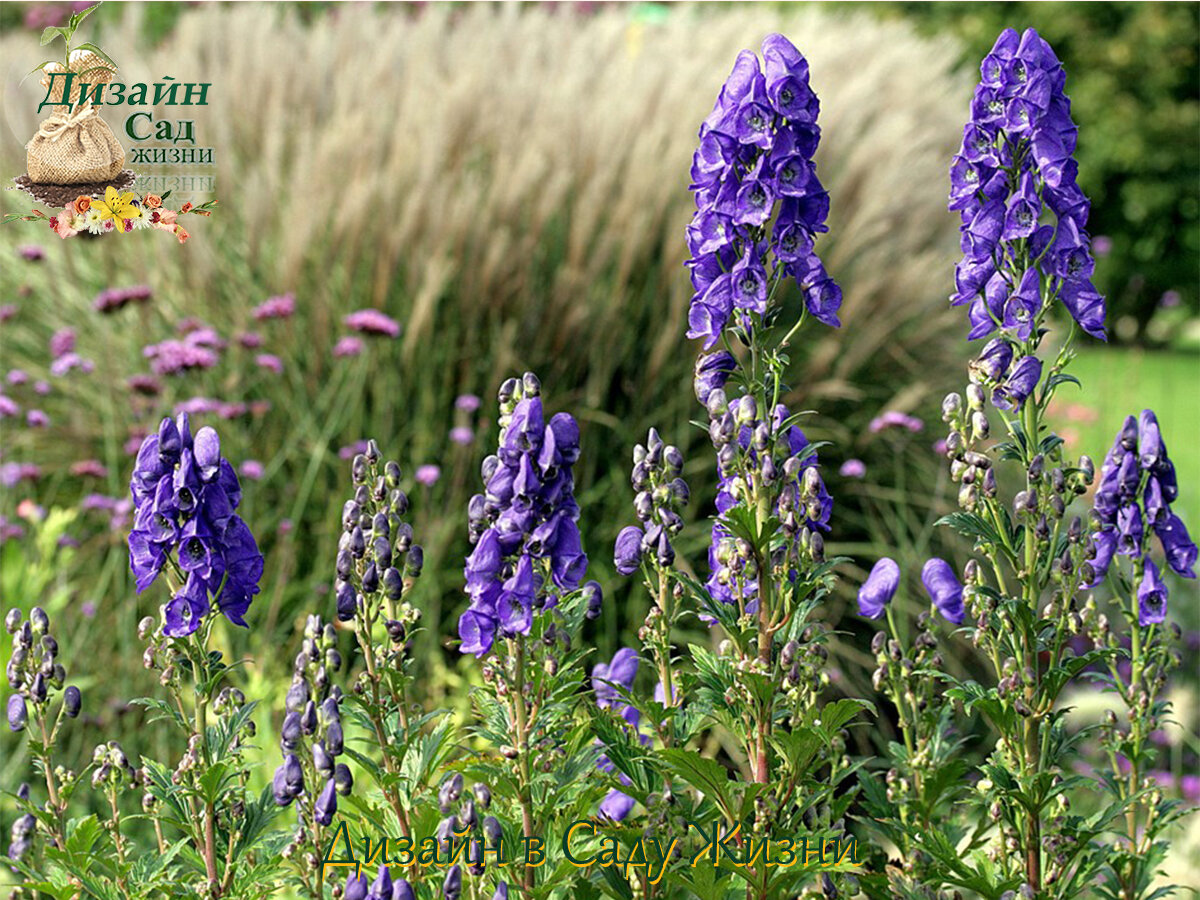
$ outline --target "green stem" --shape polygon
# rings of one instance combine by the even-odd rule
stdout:
[[[512,701],[515,724],[517,744],[519,802],[522,813],[522,825],[527,849],[529,846],[529,840],[534,834],[534,819],[532,807],[531,782],[529,763],[528,726],[524,698],[525,676],[524,644],[519,637],[513,640],[514,650],[514,694]],[[535,873],[533,866],[525,865],[523,869],[523,885],[526,896],[533,890]]]
[[[1024,667],[1034,673],[1034,683],[1026,688],[1026,702],[1029,707],[1029,714],[1024,721],[1024,786],[1031,787],[1040,767],[1041,744],[1040,739],[1040,677],[1036,629],[1026,628],[1024,636]],[[1034,523],[1026,522],[1024,565],[1024,601],[1036,622],[1039,597],[1038,549]],[[1025,849],[1025,871],[1027,883],[1036,891],[1040,891],[1042,878],[1041,853],[1041,824],[1039,811],[1029,810],[1027,818]],[[1026,455],[1027,465],[1037,455],[1039,443],[1038,407],[1031,396],[1024,404],[1022,411],[1026,440]]]

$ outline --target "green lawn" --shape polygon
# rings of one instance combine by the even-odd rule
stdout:
[[[1125,416],[1138,413],[1144,408],[1152,408],[1158,417],[1167,446],[1177,471],[1180,493],[1175,509],[1195,536],[1200,534],[1200,353],[1103,347],[1083,349],[1070,369],[1083,383],[1082,393],[1068,385],[1060,389],[1056,405],[1055,426],[1066,439],[1071,450],[1092,455],[1098,468]]]

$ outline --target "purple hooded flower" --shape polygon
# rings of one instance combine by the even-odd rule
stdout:
[[[352,874],[348,877],[343,889],[342,900],[368,900],[369,884],[366,875],[361,873],[356,876]]]
[[[945,561],[937,557],[927,560],[922,571],[922,582],[936,609],[952,624],[961,624],[964,618],[963,588],[951,566]]]
[[[8,698],[7,705],[7,714],[8,724],[12,732],[19,732],[25,729],[27,718],[27,710],[25,698],[19,694],[13,694]]]
[[[1165,619],[1168,594],[1167,589],[1160,576],[1157,568],[1149,558],[1144,560],[1143,573],[1137,589],[1139,616],[1139,625],[1144,626],[1162,623]]]
[[[336,785],[334,779],[330,778],[326,782],[316,801],[314,808],[314,818],[319,824],[326,826],[330,824],[337,809],[337,798]]]
[[[592,670],[591,681],[597,704],[600,708],[607,708],[620,702],[620,695],[617,690],[617,686],[627,692],[631,689],[639,667],[639,659],[636,651],[629,648],[621,648],[615,654],[609,664],[599,663]]]
[[[1141,468],[1152,471],[1158,464],[1166,459],[1166,449],[1161,437],[1158,421],[1152,410],[1146,409],[1139,416],[1137,428],[1137,447]]]
[[[605,819],[612,822],[621,822],[633,808],[636,801],[630,796],[615,788],[610,790],[599,806],[599,814]]]
[[[990,341],[984,348],[980,355],[971,365],[972,372],[991,382],[999,382],[1003,381],[1008,372],[1013,356],[1012,344],[1002,338],[997,338]]]
[[[616,540],[614,554],[614,560],[616,569],[619,574],[627,576],[635,572],[641,564],[643,531],[638,526],[627,526],[621,530]]]
[[[885,609],[895,594],[899,585],[900,571],[898,564],[892,559],[885,557],[877,561],[858,593],[858,602],[859,614],[867,618],[876,619],[883,615]]]
[[[736,369],[736,360],[733,355],[725,351],[698,356],[695,366],[694,388],[697,398],[702,405],[707,405],[708,397],[714,390],[723,389],[730,375]]]
[[[1169,567],[1178,574],[1187,578],[1196,578],[1194,567],[1199,552],[1197,546],[1192,540],[1182,520],[1175,513],[1169,513],[1155,528],[1155,532],[1159,538]]]
[[[1005,382],[996,388],[993,393],[993,403],[999,408],[1019,412],[1027,399],[1034,391],[1040,379],[1043,363],[1035,356],[1025,356],[1014,367]]]
[[[1090,588],[1098,586],[1106,576],[1117,547],[1116,533],[1111,528],[1091,534],[1091,555],[1090,564],[1094,574],[1092,580],[1085,586]]]

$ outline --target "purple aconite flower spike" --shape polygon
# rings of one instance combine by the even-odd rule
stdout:
[[[1001,330],[1020,341],[1029,340],[1045,309],[1057,299],[1086,334],[1105,340],[1105,301],[1091,283],[1094,266],[1086,226],[1090,203],[1076,183],[1077,167],[1074,158],[1077,130],[1070,117],[1064,70],[1049,45],[1032,28],[1021,34],[1006,28],[984,61],[960,148],[951,165],[949,209],[960,213],[962,259],[958,264],[953,304],[970,304],[971,340]],[[1013,272],[1011,260],[1037,260],[1037,268]]]
[[[812,164],[820,133],[816,121],[820,105],[810,86],[808,62],[783,35],[771,34],[762,43],[762,62],[748,49],[739,54],[712,111],[702,124],[692,167],[696,212],[687,232],[694,292],[688,316],[688,338],[703,338],[705,349],[714,346],[731,320],[736,324],[743,313],[765,313],[777,270],[798,283],[808,313],[825,324],[837,326],[842,297],[840,288],[830,279],[812,248],[815,235],[824,231],[830,203]],[[698,371],[697,393],[706,390]]]
[[[560,595],[577,590],[584,579],[588,563],[577,524],[579,509],[574,497],[573,466],[579,455],[579,427],[573,417],[561,412],[546,419],[537,378],[528,372],[523,379],[506,381],[500,390],[501,432],[496,454],[485,459],[482,471],[484,492],[473,497],[468,506],[469,537],[474,547],[465,562],[464,572],[470,604],[459,618],[460,651],[481,657],[490,652],[497,638],[528,634],[539,609],[556,604]]]
[[[235,511],[241,500],[241,487],[231,464],[221,456],[220,438],[212,427],[203,427],[192,433],[186,413],[176,419],[164,418],[155,434],[146,438],[139,449],[130,483],[134,507],[134,524],[128,538],[130,564],[139,592],[149,587],[172,558],[187,580],[166,606],[166,633],[175,638],[193,633],[214,604],[233,623],[246,627],[245,617],[263,574],[263,560],[252,532]]]

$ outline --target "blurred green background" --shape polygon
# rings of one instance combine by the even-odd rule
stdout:
[[[278,707],[298,625],[311,610],[328,616],[340,503],[350,494],[347,449],[369,436],[403,464],[427,565],[413,599],[425,612],[428,703],[463,703],[461,687],[477,673],[445,645],[460,611],[467,500],[479,487],[478,466],[495,439],[493,392],[503,378],[529,368],[541,374],[548,409],[574,412],[584,431],[577,476],[584,540],[608,603],[590,638],[604,656],[637,631],[648,600],[612,572],[612,538],[632,518],[629,451],[652,424],[684,450],[694,501],[680,552],[703,572],[716,468],[690,384],[695,348],[683,338],[689,293],[682,231],[689,218],[688,167],[697,129],[739,49],[778,29],[807,53],[822,106],[818,171],[832,196],[831,229],[817,248],[846,293],[841,330],[806,330],[793,355],[789,404],[817,411],[804,430],[833,444],[821,453],[835,508],[832,550],[855,558],[828,618],[847,630],[836,663],[847,690],[867,685],[869,632],[851,615],[854,590],[873,560],[887,552],[903,564],[912,609],[920,605],[917,571],[928,554],[962,552],[933,522],[955,505],[936,443],[941,396],[965,383],[966,316],[949,308],[958,220],[945,209],[948,163],[959,141],[980,59],[1004,25],[1038,27],[1064,60],[1079,136],[1080,183],[1091,198],[1098,285],[1109,297],[1112,343],[1083,345],[1075,368],[1084,390],[1063,390],[1055,418],[1071,452],[1102,458],[1125,415],[1154,407],[1179,471],[1181,516],[1200,532],[1200,431],[1195,387],[1200,371],[1198,5],[1158,3],[632,4],[106,4],[83,29],[119,63],[122,81],[212,81],[209,106],[187,110],[216,164],[187,172],[215,177],[216,214],[187,222],[193,238],[181,247],[162,233],[61,241],[42,226],[20,222],[0,227],[0,371],[20,415],[0,420],[0,507],[6,538],[0,550],[0,606],[45,604],[59,625],[68,665],[88,697],[86,727],[72,731],[80,753],[117,728],[133,751],[155,739],[125,701],[149,690],[134,624],[166,599],[157,585],[139,598],[127,573],[120,513],[94,509],[127,496],[131,442],[178,406],[243,405],[197,418],[218,425],[225,453],[238,466],[252,460],[242,511],[267,555],[267,571],[248,631],[220,630],[230,652],[253,658],[248,693]],[[5,92],[1,171],[19,175],[43,90],[23,75],[41,59],[36,36],[71,4],[0,5]],[[149,371],[143,348],[201,322],[227,342],[215,368],[162,378],[158,396],[131,393],[126,379]],[[399,339],[367,338],[361,357],[334,357],[344,314],[377,307],[403,324]],[[50,375],[49,337],[68,326],[95,372]],[[1172,610],[1186,631],[1193,671],[1200,618],[1195,583],[1173,582]],[[101,290],[147,284],[153,298],[104,317],[91,307]],[[296,297],[291,319],[255,321],[253,307],[283,292]],[[27,763],[0,735],[0,785],[14,785]],[[888,409],[920,417],[921,432],[869,427]],[[2,191],[0,213],[28,211],[25,195]],[[455,410],[461,393],[484,398],[478,414]],[[846,459],[864,460],[864,479],[838,475]],[[416,484],[417,466],[438,465],[436,483]],[[282,374],[256,364],[260,352],[280,357]],[[48,427],[27,427],[29,409],[45,411]],[[449,439],[454,426],[473,430],[468,445]],[[104,474],[79,474],[83,460],[97,460]],[[116,132],[128,113],[107,112]]]

